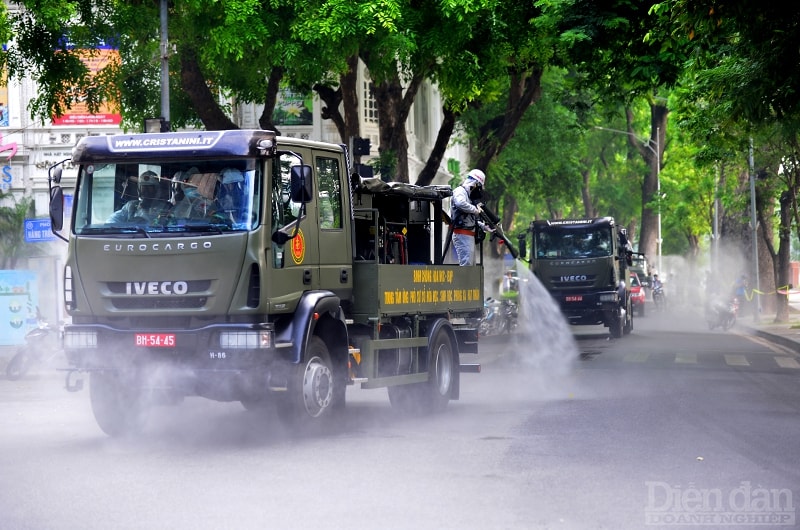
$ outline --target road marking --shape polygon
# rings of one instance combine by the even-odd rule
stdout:
[[[773,357],[778,365],[783,368],[800,369],[800,364],[796,359],[788,357]]]
[[[630,353],[624,356],[624,360],[628,362],[644,362],[648,360],[650,354],[647,352],[637,352],[635,353]]]
[[[744,355],[736,354],[725,354],[724,356],[726,364],[733,366],[750,366],[750,364]]]
[[[697,353],[677,353],[675,357],[675,363],[682,363],[697,364]]]

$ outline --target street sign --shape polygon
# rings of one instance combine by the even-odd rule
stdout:
[[[41,242],[54,241],[56,237],[51,230],[51,223],[50,219],[25,219],[25,232],[24,237],[26,242]]]

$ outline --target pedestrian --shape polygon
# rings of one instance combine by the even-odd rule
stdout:
[[[485,173],[478,169],[472,169],[466,176],[461,184],[454,189],[451,201],[451,217],[453,225],[452,244],[460,266],[473,265],[475,261],[474,257],[476,242],[476,230],[481,229],[487,232],[493,231],[479,219],[482,209],[481,199],[485,180]]]

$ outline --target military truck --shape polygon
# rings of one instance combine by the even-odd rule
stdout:
[[[239,401],[248,409],[276,408],[278,417],[299,428],[329,424],[344,405],[347,385],[387,389],[391,405],[415,412],[439,411],[459,396],[460,372],[479,372],[478,363],[460,363],[460,354],[478,353],[478,333],[470,324],[483,310],[483,266],[461,267],[447,263],[443,251],[443,202],[451,196],[450,187],[393,184],[352,174],[346,146],[279,136],[263,129],[209,132],[180,132],[84,137],[73,150],[72,162],[78,169],[69,228],[64,226],[62,167],[51,168],[51,219],[54,232],[69,243],[64,272],[64,301],[72,322],[64,328],[64,346],[69,365],[65,386],[77,392],[88,377],[91,407],[99,427],[110,436],[122,435],[140,429],[145,413],[153,404],[176,404],[189,395],[221,401]],[[122,220],[113,213],[132,201],[140,215]]]
[[[562,312],[571,325],[603,325],[608,328],[611,336],[617,338],[630,333],[633,329],[633,315],[630,297],[630,279],[627,270],[631,263],[632,250],[624,228],[618,227],[612,217],[585,219],[535,220],[519,238],[520,254],[530,265],[531,270],[560,306]],[[530,258],[527,260],[527,250],[530,241]]]

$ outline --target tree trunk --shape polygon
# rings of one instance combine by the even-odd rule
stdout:
[[[499,155],[512,137],[526,110],[541,97],[541,85],[542,69],[536,69],[529,72],[518,74],[511,74],[508,100],[503,114],[490,120],[480,129],[477,144],[477,159],[472,166],[485,170],[491,161]]]
[[[264,99],[264,108],[259,119],[259,125],[261,129],[274,131],[278,134],[280,134],[279,130],[275,125],[272,120],[277,102],[277,98],[280,88],[280,83],[284,75],[284,68],[276,66],[272,68],[267,84]]]
[[[642,188],[642,213],[641,228],[639,240],[639,251],[645,253],[650,263],[659,268],[660,243],[658,239],[659,208],[657,204],[661,161],[665,141],[668,111],[667,107],[658,103],[651,103],[651,134],[647,144],[643,144],[636,135],[633,129],[633,114],[630,109],[626,109],[626,115],[628,138],[629,145],[639,153],[650,169],[644,178]]]
[[[443,120],[438,132],[435,143],[423,169],[418,176],[415,184],[422,186],[430,185],[435,177],[441,164],[448,145],[456,124],[457,114],[445,106],[443,109]]]
[[[592,202],[590,184],[591,171],[587,168],[591,167],[587,164],[582,172],[582,182],[581,193],[584,210],[584,215],[588,218],[592,218],[596,217],[596,211]]]
[[[405,183],[409,183],[408,164],[408,141],[406,131],[406,122],[413,102],[420,84],[423,79],[419,76],[413,77],[404,90],[399,75],[394,75],[374,85],[374,92],[378,117],[380,146],[379,152],[386,171],[389,175],[384,175],[382,170],[382,178]]]
[[[182,48],[180,55],[180,76],[182,88],[190,100],[195,111],[207,130],[226,130],[238,128],[223,111],[220,107],[217,100],[207,84],[194,50],[189,48]]]
[[[790,284],[790,262],[791,258],[790,251],[791,241],[792,197],[794,193],[788,190],[782,193],[780,199],[780,224],[778,233],[779,237],[779,245],[777,255],[774,261],[775,275],[776,282],[779,288],[776,293],[776,311],[775,322],[787,322],[789,319],[789,308],[787,291]]]

